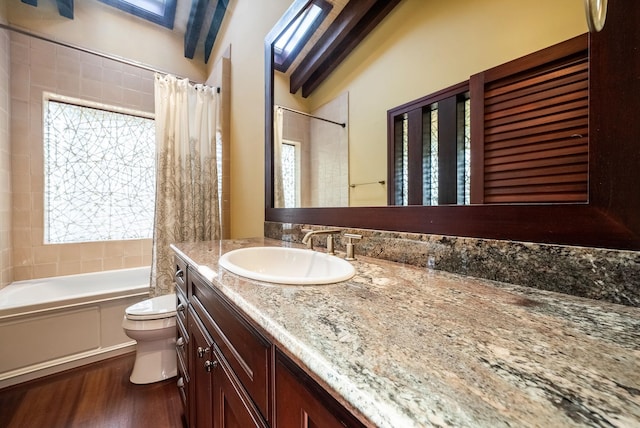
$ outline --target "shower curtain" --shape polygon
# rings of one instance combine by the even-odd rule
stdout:
[[[187,79],[155,74],[155,95],[157,162],[156,196],[151,276],[151,294],[155,296],[172,293],[174,270],[173,255],[169,245],[173,243],[206,241],[220,238],[220,212],[216,150],[216,139],[219,134],[218,119],[218,94],[214,88],[203,85],[191,85]]]
[[[282,165],[282,154],[283,132],[283,116],[284,112],[282,108],[278,106],[274,106],[274,131],[273,146],[274,168],[274,187],[273,191],[274,195],[274,208],[285,208],[284,197]]]

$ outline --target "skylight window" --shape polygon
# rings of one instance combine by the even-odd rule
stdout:
[[[99,0],[102,2],[126,12],[168,28],[173,30],[177,0]]]
[[[285,30],[275,41],[274,46],[275,67],[278,71],[285,72],[321,23],[328,14],[333,6],[324,0],[313,0],[302,12]]]

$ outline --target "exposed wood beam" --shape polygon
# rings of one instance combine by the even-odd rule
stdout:
[[[290,92],[295,94],[301,87],[303,97],[307,97],[344,59],[377,25],[401,0],[352,0],[344,8],[335,20],[305,58],[291,75],[290,84]]]
[[[200,35],[203,22],[205,18],[205,14],[208,3],[208,0],[192,0],[192,5],[185,35],[184,56],[187,58],[193,59]]]
[[[222,23],[229,1],[230,0],[218,0],[210,27],[205,41],[205,63],[208,63],[209,58],[218,33]]]
[[[74,19],[74,0],[56,0],[57,5],[58,9],[60,15],[69,19]]]
[[[33,6],[37,7],[38,5],[38,0],[21,0],[23,4],[24,3]]]

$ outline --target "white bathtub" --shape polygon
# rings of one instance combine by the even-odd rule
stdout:
[[[149,296],[149,267],[145,267],[14,282],[0,290],[0,388],[134,350],[135,342],[126,336],[121,326],[125,308]]]

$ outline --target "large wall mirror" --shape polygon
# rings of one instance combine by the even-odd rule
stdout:
[[[587,202],[478,204],[437,206],[388,206],[387,112],[412,100],[448,87],[510,60],[572,38],[587,28],[582,2],[560,6],[551,1],[525,6],[502,0],[483,3],[461,0],[445,4],[412,0],[363,2],[296,0],[265,39],[265,86],[266,220],[475,237],[631,249],[640,249],[640,192],[634,188],[640,181],[640,151],[637,147],[640,131],[632,113],[640,107],[636,97],[629,96],[640,84],[630,71],[638,67],[638,57],[632,53],[640,37],[633,23],[639,8],[619,1],[609,2],[607,24],[602,32],[589,34],[589,123],[588,187]],[[308,36],[307,50],[282,68],[279,57],[287,50],[282,36],[308,14],[309,6],[316,4],[330,24],[311,26],[314,33]],[[296,196],[285,202],[282,196],[280,143],[274,146],[274,132],[288,142],[287,150],[297,150],[293,140],[306,138],[322,148],[298,148],[298,165],[287,174],[303,183]],[[534,26],[527,33],[517,32],[524,25],[513,18],[514,14],[549,14],[568,21],[565,30],[552,35],[542,23],[539,37]],[[506,23],[489,35],[479,35],[481,28],[496,27],[502,18]],[[497,45],[483,53],[478,47],[489,44]],[[376,25],[388,26],[377,32],[370,33]],[[312,151],[324,153],[324,158],[316,158]],[[295,137],[301,128],[307,137]],[[562,22],[552,22],[547,25],[562,27]],[[531,21],[549,21],[532,16]],[[434,33],[437,40],[427,40]],[[536,12],[526,8],[543,8]]]

